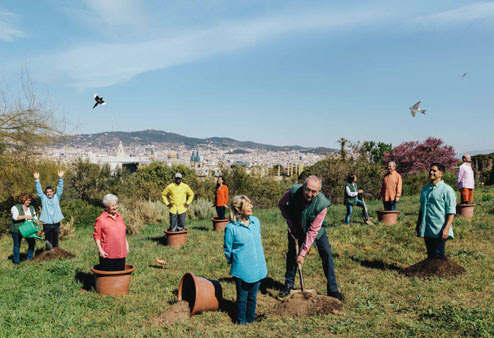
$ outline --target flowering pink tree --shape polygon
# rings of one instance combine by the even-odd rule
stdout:
[[[445,145],[443,141],[438,138],[430,137],[420,144],[418,141],[405,142],[393,148],[392,153],[385,153],[384,162],[393,161],[397,162],[397,171],[403,175],[427,172],[431,163],[436,162],[443,164],[447,170],[451,170],[458,160],[455,157],[455,152],[452,146]]]

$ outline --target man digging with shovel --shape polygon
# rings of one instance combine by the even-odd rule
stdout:
[[[289,191],[283,195],[278,205],[283,217],[286,219],[288,226],[288,252],[286,258],[285,286],[280,292],[280,297],[285,297],[289,295],[291,289],[293,289],[295,276],[298,264],[303,265],[305,257],[313,243],[315,242],[322,261],[323,268],[327,281],[327,295],[343,301],[344,297],[338,290],[335,273],[331,249],[326,231],[327,224],[324,219],[331,202],[320,192],[322,183],[320,178],[314,175],[307,177],[303,185],[299,184],[293,185]],[[298,244],[300,244],[300,252],[298,249]]]

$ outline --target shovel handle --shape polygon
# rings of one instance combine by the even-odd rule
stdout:
[[[302,265],[301,263],[297,263],[297,265],[299,273],[300,281],[302,292],[305,292],[305,288],[304,283],[302,271]],[[295,241],[295,245],[296,257],[298,257],[299,253],[299,249],[298,240],[289,230],[289,232],[291,236],[294,240]]]

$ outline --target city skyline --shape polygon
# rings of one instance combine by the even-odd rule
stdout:
[[[494,3],[485,1],[420,1],[401,3],[381,1],[342,3],[310,0],[302,4],[295,1],[207,1],[188,4],[180,1],[158,2],[94,0],[56,2],[51,0],[36,2],[5,2],[0,5],[0,85],[14,95],[20,91],[19,75],[23,70],[29,73],[37,94],[42,100],[51,102],[58,116],[68,121],[67,132],[71,134],[158,129],[198,138],[223,137],[274,145],[337,148],[341,136],[354,142],[372,140],[398,145],[406,141],[423,141],[429,136],[441,138],[458,153],[494,149],[494,139],[489,135],[494,119],[490,96],[494,72],[492,35],[494,28]],[[427,115],[411,116],[409,108],[420,99]],[[108,104],[92,109],[94,92],[103,97]]]

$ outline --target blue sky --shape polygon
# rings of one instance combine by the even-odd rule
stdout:
[[[57,1],[53,0],[23,1],[0,1],[0,85],[13,89],[22,71],[28,70],[39,97],[50,101],[57,114],[68,121],[67,131],[71,133],[91,133],[112,130],[112,119],[116,130],[159,129],[194,137],[222,136],[271,144],[336,147],[339,138],[344,137],[353,141],[376,140],[397,145],[403,141],[423,140],[429,136],[439,137],[460,152],[493,148],[494,1],[431,1],[259,1],[255,0],[167,1],[109,0]],[[428,114],[412,118],[408,108],[419,100]],[[92,110],[93,92],[102,95],[109,104]]]

